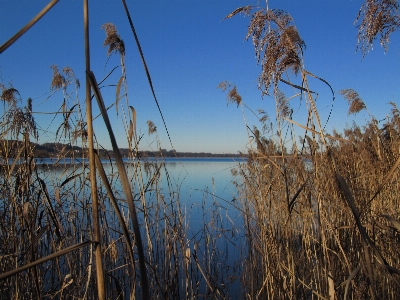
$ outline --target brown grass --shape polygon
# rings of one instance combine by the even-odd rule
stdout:
[[[328,135],[323,129],[314,97],[315,93],[309,89],[308,77],[317,78],[329,85],[326,81],[308,72],[301,64],[303,43],[296,32],[291,34],[287,30],[292,18],[284,13],[260,9],[252,15],[247,38],[252,37],[258,61],[263,66],[260,78],[263,93],[267,93],[272,81],[276,108],[276,124],[267,124],[264,116],[260,118],[264,128],[260,131],[256,128],[249,130],[254,146],[250,148],[248,162],[239,169],[244,183],[238,183],[243,214],[246,245],[243,258],[242,283],[242,296],[251,299],[372,299],[376,298],[395,299],[400,290],[400,266],[398,258],[400,232],[394,224],[398,224],[399,207],[398,192],[399,178],[398,174],[400,135],[397,106],[393,105],[392,113],[382,126],[373,118],[362,128],[356,125],[346,129],[343,134]],[[289,101],[297,97],[307,100],[307,125],[293,119]],[[349,103],[349,116],[367,108],[355,90],[349,89],[340,92]],[[295,80],[282,80],[280,69],[290,68],[290,53],[296,55],[294,71],[301,74],[302,86],[291,83]],[[294,127],[288,125],[297,125],[305,131],[300,147],[293,138],[290,149],[286,146],[295,134]],[[298,93],[288,99],[278,88],[279,81],[297,89]],[[235,10],[228,18],[239,13],[250,14],[251,7]],[[386,36],[392,31],[390,27]]]

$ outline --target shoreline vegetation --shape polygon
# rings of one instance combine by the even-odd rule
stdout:
[[[243,157],[243,154],[223,153],[195,152],[180,152],[171,150],[161,149],[158,151],[141,151],[133,152],[126,148],[120,148],[118,149],[122,157],[126,158],[134,156],[135,157],[204,157]],[[82,156],[85,150],[78,146],[71,146],[66,144],[56,143],[46,143],[44,144],[37,144],[33,146],[34,150],[34,156],[37,158],[47,158],[56,157],[56,155],[60,155],[60,150],[66,153],[61,155],[65,157]],[[100,158],[114,158],[115,156],[113,150],[98,149],[98,151]]]
[[[0,84],[3,113],[0,118],[0,156],[5,162],[0,168],[0,299],[312,299],[397,299],[400,292],[400,175],[400,111],[394,102],[385,120],[376,120],[356,91],[348,89],[339,92],[349,105],[349,116],[365,111],[371,118],[363,125],[354,124],[339,132],[327,133],[320,117],[313,88],[309,86],[309,79],[321,81],[334,91],[327,81],[307,71],[303,59],[305,44],[298,32],[290,15],[282,10],[247,6],[236,9],[226,19],[242,14],[251,17],[247,38],[253,41],[258,62],[263,67],[258,81],[261,93],[274,98],[276,110],[272,118],[260,108],[258,127],[245,124],[249,135],[247,160],[230,170],[237,193],[230,199],[222,199],[206,188],[201,203],[187,207],[180,193],[181,185],[170,177],[165,164],[156,160],[142,163],[123,164],[124,150],[118,148],[96,78],[90,69],[87,2],[85,0],[86,106],[73,96],[80,85],[70,68],[59,69],[53,65],[52,92],[64,97],[54,121],[60,124],[55,133],[55,141],[70,139],[70,144],[36,145],[40,131],[36,126],[30,98],[23,107],[19,92],[13,87]],[[136,110],[128,103],[124,44],[114,25],[109,22],[103,26],[106,33],[104,45],[109,47],[108,55],[119,55],[122,74],[116,85],[108,74],[101,83],[117,86],[115,106],[126,113],[118,119],[126,130],[127,155],[132,158],[143,149],[149,149],[136,134]],[[366,0],[359,13],[359,44],[364,56],[379,33],[383,45],[387,45],[390,33],[400,28],[398,1]],[[100,155],[94,147],[92,100],[97,102],[112,145],[113,165],[103,166]],[[35,156],[47,154],[88,159],[89,164],[69,163],[56,177],[53,168],[41,169],[34,163]],[[226,93],[228,102],[240,106],[244,115],[248,107],[234,84],[223,82],[219,87]],[[157,101],[150,76],[125,0],[122,0],[151,88],[169,138],[168,130]],[[154,145],[160,143],[156,126],[148,120],[148,135]],[[194,234],[190,233],[192,213],[196,208],[201,228]],[[303,101],[303,113],[293,113],[294,101]],[[283,85],[295,94],[288,97],[279,89]],[[165,157],[175,152],[164,150],[159,155]],[[79,149],[67,145],[82,145]]]
[[[160,151],[141,151],[133,152],[127,148],[118,148],[119,151],[122,157],[127,158],[132,157],[166,157],[164,158],[179,157],[195,158],[202,157],[206,158],[219,157],[228,157],[237,158],[244,157],[247,155],[240,153],[235,154],[231,153],[220,153],[198,152],[176,152],[172,150],[160,149]],[[33,149],[33,158],[56,158],[61,156],[66,158],[77,157],[87,157],[87,149],[77,146],[72,146],[68,144],[56,143],[47,143],[41,144],[31,143],[30,147]],[[97,149],[100,158],[114,158],[115,156],[113,150]],[[11,146],[11,149],[20,149],[22,142],[15,140],[11,140],[7,141],[2,141],[3,144],[7,143],[16,147]],[[15,156],[15,153],[10,153],[9,156]]]

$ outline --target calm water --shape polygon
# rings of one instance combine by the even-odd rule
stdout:
[[[214,210],[218,208],[220,214],[225,216],[229,213],[230,218],[236,220],[239,212],[233,208],[230,204],[234,198],[238,198],[236,188],[233,183],[234,180],[240,180],[232,175],[231,169],[237,167],[239,162],[244,163],[243,159],[235,160],[231,158],[188,158],[186,159],[180,159],[180,162],[170,159],[166,161],[166,167],[171,176],[177,183],[181,183],[180,196],[181,204],[186,206],[190,216],[190,228],[189,232],[195,233],[202,224],[209,221]]]
[[[173,183],[181,186],[181,192],[190,194],[195,191],[208,189],[209,192],[213,192],[228,200],[232,198],[235,190],[232,184],[232,180],[238,180],[232,176],[231,169],[236,167],[240,163],[246,162],[240,158],[165,158],[164,161],[169,176]],[[73,163],[78,166],[83,161],[80,159],[74,159],[66,158],[59,160],[47,158],[36,159],[36,164],[40,166],[44,175],[47,168],[51,174],[53,170],[56,173],[51,175],[57,177],[61,180],[63,177],[67,177],[71,172],[64,172],[65,166],[69,166]],[[115,165],[111,168],[111,164],[115,161],[103,160],[102,161],[106,171],[112,171],[112,168],[117,169]],[[166,173],[163,168],[162,175],[165,180]],[[154,159],[146,159],[150,162],[154,162]],[[87,159],[84,163],[88,164]],[[124,161],[128,163],[129,159]]]
[[[237,196],[236,189],[233,183],[234,180],[239,181],[231,174],[231,169],[237,167],[239,163],[245,162],[245,160],[238,158],[164,158],[165,168],[161,168],[161,180],[163,192],[167,194],[172,190],[179,193],[180,204],[186,210],[188,221],[190,221],[190,232],[194,233],[211,215],[211,209],[215,210],[215,202],[219,202],[217,206],[223,215],[229,213],[231,218],[235,218],[239,213],[229,204]],[[39,165],[40,175],[43,179],[49,183],[48,187],[50,190],[55,189],[63,183],[65,179],[79,173],[83,170],[81,166],[82,159],[73,159],[67,158],[60,160],[46,158],[44,159],[36,159],[36,164]],[[117,168],[114,161],[106,160],[101,160],[107,174],[117,173]],[[114,184],[119,185],[119,181],[115,179]],[[154,162],[154,159],[148,159],[149,162]],[[130,163],[126,159],[125,162]],[[89,163],[85,160],[85,164]],[[68,167],[67,171],[64,170]]]
[[[179,194],[180,206],[184,214],[184,224],[188,225],[187,236],[186,234],[187,244],[193,253],[194,246],[198,247],[198,259],[203,264],[209,259],[215,260],[216,273],[220,274],[219,281],[229,283],[227,286],[232,299],[236,299],[240,294],[239,269],[236,264],[240,256],[243,243],[243,234],[238,229],[243,228],[242,217],[239,211],[231,205],[233,199],[237,198],[237,192],[233,181],[240,182],[240,179],[233,176],[231,170],[241,163],[246,163],[244,159],[232,158],[165,158],[164,163],[166,168],[161,168],[160,186],[167,202],[171,199],[175,200]],[[59,193],[65,198],[64,211],[76,210],[78,215],[82,205],[74,203],[83,201],[88,205],[90,189],[88,182],[82,179],[88,175],[87,161],[74,160],[66,159],[58,161],[47,159],[37,159],[38,174],[47,184],[47,188],[52,199],[60,186],[64,190]],[[114,161],[102,160],[103,166],[112,181],[112,186],[117,190],[122,190],[119,183],[117,168]],[[133,169],[127,159],[126,164],[128,175],[131,180],[133,193],[139,193],[133,175]],[[145,202],[154,203],[154,192],[147,192]],[[113,211],[109,204],[105,204],[108,217],[112,223]],[[205,255],[203,251],[208,247],[217,251]],[[72,195],[77,195],[78,201],[68,201]],[[127,212],[126,203],[120,202],[122,209]],[[149,180],[143,170],[144,184]],[[205,290],[205,282],[201,281],[200,289]],[[124,194],[120,193],[117,198],[124,199]],[[115,241],[119,238],[120,234],[116,232]],[[68,182],[68,178],[73,178],[77,179]],[[101,191],[100,178],[98,185]],[[211,238],[214,246],[209,243]],[[79,175],[83,172],[85,176]],[[85,170],[82,165],[86,165]]]

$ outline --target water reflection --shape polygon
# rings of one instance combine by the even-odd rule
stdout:
[[[222,158],[166,158],[162,161],[154,158],[148,158],[139,164],[135,161],[124,159],[127,171],[131,178],[133,191],[138,169],[142,173],[144,182],[151,180],[143,169],[146,162],[157,163],[158,168],[163,163],[163,167],[160,170],[161,188],[164,192],[168,192],[172,188],[179,192],[181,204],[189,207],[194,204],[203,203],[203,198],[208,195],[213,194],[227,201],[231,201],[236,195],[236,190],[232,182],[234,178],[231,173],[231,169],[236,167],[240,163],[246,162],[242,159]],[[51,158],[39,158],[35,160],[40,174],[47,179],[47,184],[52,185],[60,185],[66,180],[78,174],[86,176],[88,172],[88,160],[79,158],[65,158],[61,159]],[[116,166],[112,160],[106,159],[102,159],[103,166],[107,174],[113,178],[114,188],[120,191],[119,181],[115,179],[118,175]]]

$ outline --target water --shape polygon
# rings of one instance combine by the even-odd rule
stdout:
[[[179,199],[180,206],[185,215],[185,222],[188,227],[188,239],[190,240],[196,237],[197,233],[204,228],[204,224],[213,221],[217,213],[224,222],[220,226],[240,226],[241,217],[239,211],[232,206],[237,196],[237,191],[233,181],[240,181],[240,179],[233,176],[231,170],[246,160],[239,158],[164,158],[165,167],[160,168],[161,175],[160,182],[161,193],[174,200]],[[67,183],[68,179],[84,172],[87,177],[88,169],[88,160],[65,158],[58,160],[54,158],[41,158],[35,160],[39,170],[39,175],[46,183],[50,194],[55,195],[59,188],[67,190],[76,183],[73,179]],[[107,174],[118,174],[114,160],[103,159],[102,163]],[[131,168],[129,166],[130,160],[125,159],[127,171],[132,183],[131,188],[134,193],[138,193],[138,186]],[[112,186],[123,193],[117,176],[113,176]],[[80,196],[90,194],[89,185],[80,185],[84,188]],[[153,194],[149,192],[146,196],[148,202],[152,201]],[[144,185],[151,179],[144,174]],[[156,162],[156,158],[147,158],[147,162]],[[107,210],[112,211],[111,207],[107,204]],[[102,183],[99,178],[98,184],[101,188]],[[83,171],[82,162],[87,168]],[[122,204],[122,208],[126,208],[127,204]],[[64,208],[71,211],[70,206]],[[76,207],[77,214],[80,210]],[[65,202],[70,205],[70,201]]]
[[[207,254],[202,250],[198,250],[198,259],[201,264],[205,263],[207,259],[215,259],[215,263],[219,277],[219,283],[228,282],[232,267],[239,256],[240,235],[236,233],[235,228],[242,228],[240,212],[232,204],[237,197],[237,191],[233,181],[241,181],[233,176],[231,170],[246,160],[235,158],[165,158],[160,169],[159,187],[167,202],[179,199],[179,204],[184,216],[184,222],[187,227],[186,237],[187,245],[194,254],[195,243],[199,249],[218,250],[213,254]],[[77,216],[81,206],[73,204],[80,201],[90,205],[87,201],[90,190],[88,182],[80,184],[68,179],[77,175],[76,179],[85,182],[82,178],[86,177],[89,171],[87,160],[65,158],[61,160],[47,159],[37,159],[38,173],[41,178],[46,181],[50,195],[55,195],[60,188],[59,194],[66,197],[75,193],[75,186],[84,188],[78,194],[77,201],[65,201],[65,206],[63,210],[73,217],[71,210],[75,210]],[[118,178],[118,173],[115,161],[102,160],[103,166],[111,181],[118,199],[125,199]],[[134,194],[138,195],[138,181],[132,166],[132,161],[125,160],[127,173],[131,181],[131,187]],[[109,215],[108,224],[115,224],[115,215],[110,204],[103,200]],[[151,208],[155,202],[155,192],[150,190],[146,195],[146,201]],[[146,175],[143,160],[141,166],[144,185],[151,179],[151,175]],[[238,283],[236,283],[230,291],[231,295],[238,292]],[[122,210],[127,211],[127,205],[123,201],[119,201]],[[146,162],[157,162],[159,167],[161,162],[151,158]],[[121,234],[117,233],[111,237],[116,241]],[[103,187],[99,178],[98,184],[100,191]],[[105,199],[106,191],[100,199]],[[205,290],[205,282],[200,284]],[[77,176],[83,172],[84,176]]]
[[[181,201],[186,204],[191,204],[194,199],[200,200],[205,191],[216,195],[224,200],[231,201],[236,194],[236,190],[233,184],[233,180],[238,180],[232,175],[231,170],[246,160],[239,158],[164,158],[165,168],[162,168],[163,187],[164,191],[168,189],[167,182],[167,173],[171,184],[180,187]],[[79,166],[83,163],[88,164],[88,159],[83,160],[79,158],[74,159],[70,158],[57,159],[53,158],[38,158],[35,161],[44,176],[47,177],[46,171],[51,172],[52,179],[65,180],[72,172],[71,164],[75,165],[75,173],[83,172]],[[114,172],[117,170],[113,160],[101,159],[106,172]],[[157,159],[150,158],[144,161],[155,162]],[[65,171],[65,167],[70,167],[70,171]],[[128,158],[123,161],[129,163]]]

